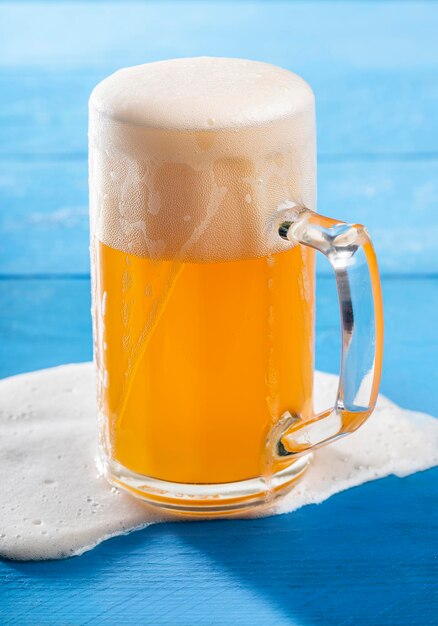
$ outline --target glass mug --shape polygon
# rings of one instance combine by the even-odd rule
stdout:
[[[316,146],[313,92],[304,80],[289,71],[258,62],[235,59],[197,58],[151,63],[118,71],[94,88],[90,101],[90,187],[94,338],[102,471],[111,483],[156,506],[185,513],[208,515],[227,514],[270,503],[291,488],[308,467],[313,450],[357,429],[372,413],[377,397],[381,368],[383,332],[382,304],[377,262],[370,239],[363,226],[346,224],[315,213]],[[342,349],[339,385],[335,405],[318,415],[313,412],[312,393],[314,353],[314,250],[326,255],[336,275],[341,317]]]

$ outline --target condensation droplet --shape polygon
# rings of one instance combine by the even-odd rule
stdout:
[[[105,291],[104,291],[101,302],[101,311],[103,316],[105,315],[106,311],[107,296],[107,292]]]

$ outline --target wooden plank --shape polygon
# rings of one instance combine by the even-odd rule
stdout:
[[[0,301],[2,305],[0,309],[0,377],[53,366],[67,362],[79,362],[92,359],[91,323],[90,308],[90,279],[74,280],[57,279],[53,280],[2,279],[0,281]]]
[[[88,214],[87,165],[85,160],[61,163],[55,162],[32,163],[12,162],[5,164],[0,175],[0,231],[2,235],[0,243],[0,273],[89,272],[88,238],[89,240]]]
[[[382,159],[406,158],[421,159],[432,157],[438,153],[435,138],[438,133],[438,119],[435,113],[438,106],[438,72],[436,68],[407,69],[403,70],[361,69],[349,68],[345,62],[343,69],[306,67],[299,69],[315,90],[317,109],[319,154],[324,159],[347,159],[352,155]],[[109,68],[101,71],[86,72],[41,73],[38,69],[29,74],[10,70],[0,75],[0,91],[3,95],[0,101],[0,156],[16,155],[26,158],[55,155],[63,158],[87,154],[87,132],[88,98],[93,87],[109,73]],[[286,55],[280,64],[298,70]],[[122,58],[115,63],[122,67],[126,62]]]
[[[69,362],[91,360],[90,279],[33,279],[0,279],[0,302],[4,303],[0,311],[0,377]],[[436,392],[436,381],[438,377],[438,326],[435,322],[438,305],[438,279],[400,278],[383,279],[386,325],[386,343],[382,387],[382,391],[402,406],[428,412],[438,416],[438,398]],[[336,289],[333,278],[318,279],[316,365],[320,369],[337,373],[339,365],[339,319]]]
[[[284,66],[300,73],[313,85],[317,97],[320,154],[329,157],[356,154],[390,156],[400,152],[425,156],[436,151],[438,84],[437,60],[438,56],[438,4],[401,2],[366,3],[324,2],[224,2],[76,3],[0,4],[0,39],[2,47],[0,58],[0,154],[70,154],[86,152],[87,99],[92,87],[107,74],[120,67],[164,58],[204,54],[258,58]]]
[[[436,209],[438,201],[438,160],[424,162],[321,162],[319,168],[319,210],[340,219],[366,223],[374,239],[382,271],[388,273],[438,273]],[[0,178],[0,230],[3,235],[0,241],[0,273],[87,273],[89,269],[87,166],[85,158],[71,161],[50,160],[38,162],[4,161]],[[328,269],[322,264],[321,272]]]
[[[438,3],[417,2],[359,3],[333,2],[252,2],[48,3],[0,3],[0,233],[0,272],[87,272],[86,101],[91,85],[117,67],[165,57],[204,54],[257,57],[298,71],[314,86],[318,101],[320,164],[320,208],[330,214],[369,223],[385,272],[437,272],[435,256],[437,189],[436,135]],[[280,624],[412,626],[435,625],[438,601],[436,585],[437,469],[400,480],[392,477],[339,495],[320,506],[307,507],[291,515],[263,520],[161,525],[108,542],[84,557],[56,563],[0,563],[0,622],[13,625],[106,623],[199,624]],[[90,357],[89,279],[28,280],[0,280],[0,376]],[[436,393],[438,332],[435,321],[438,304],[438,288],[436,279],[384,279],[387,335],[383,391],[400,404],[438,414]],[[336,372],[338,359],[337,301],[332,280],[319,280],[317,366]]]
[[[307,624],[314,626],[435,626],[437,601],[435,552],[437,525],[436,509],[438,469],[400,479],[392,477],[341,493],[319,506],[309,506],[287,515],[259,520],[170,523],[150,527],[140,532],[111,540],[83,556],[65,561],[33,563],[3,562],[0,566],[0,620],[12,626],[47,626],[55,624],[113,624],[166,626],[176,623],[186,626],[226,626],[237,623],[246,626],[289,626]]]
[[[438,468],[403,479],[392,477],[339,494],[320,506],[306,507],[292,514],[260,520],[170,524],[161,525],[109,541],[81,557],[65,561],[33,563],[0,562],[0,622],[20,626],[63,624],[128,624],[148,623],[165,626],[175,622],[185,625],[224,625],[238,622],[245,626],[308,624],[327,626],[343,624],[391,626],[435,626],[438,599],[436,585],[437,482]],[[9,304],[1,309],[0,345],[3,374],[90,357],[89,280],[20,280],[0,280],[0,300]],[[438,413],[436,392],[438,328],[432,323],[438,304],[438,280],[424,279],[384,279],[387,322],[387,349],[383,390],[398,403]],[[318,367],[335,370],[337,345],[336,298],[331,281],[319,280]]]
[[[292,63],[298,68],[309,66],[319,68],[321,73],[331,67],[398,69],[435,67],[438,48],[436,33],[438,6],[432,2],[375,2],[365,3],[328,1],[298,2],[270,1],[234,2],[162,1],[157,0],[147,3],[128,2],[68,3],[39,2],[35,4],[6,2],[1,4],[0,37],[2,44],[1,67],[40,68],[63,72],[69,68],[113,68],[123,64],[131,64],[173,56],[190,56],[199,54],[261,58],[274,63]]]

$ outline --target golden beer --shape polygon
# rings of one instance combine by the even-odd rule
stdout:
[[[100,388],[100,411],[106,417],[108,447],[117,462],[139,474],[176,483],[220,483],[250,479],[265,473],[272,457],[266,449],[268,437],[274,425],[287,409],[309,417],[312,412],[314,263],[312,250],[299,247],[267,257],[215,263],[194,263],[151,260],[124,253],[99,243],[96,252],[99,269],[96,299],[99,303],[100,330],[97,357],[102,378]]]

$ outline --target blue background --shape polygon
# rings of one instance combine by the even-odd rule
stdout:
[[[91,359],[87,199],[87,97],[95,84],[118,67],[166,58],[202,54],[254,58],[282,65],[303,75],[317,94],[319,210],[344,220],[365,222],[374,238],[382,271],[387,333],[382,391],[401,405],[438,415],[438,251],[438,4],[434,2],[197,2],[0,3],[0,376],[6,376],[43,367]],[[438,623],[437,555],[438,551],[437,469],[402,479],[392,477],[347,491],[318,506],[310,506],[288,515],[262,520],[167,524],[109,541],[82,557],[60,562],[32,563],[0,562],[0,624],[13,624],[195,624],[424,625]],[[338,365],[339,335],[335,287],[322,266],[318,283],[317,366],[336,373]]]

